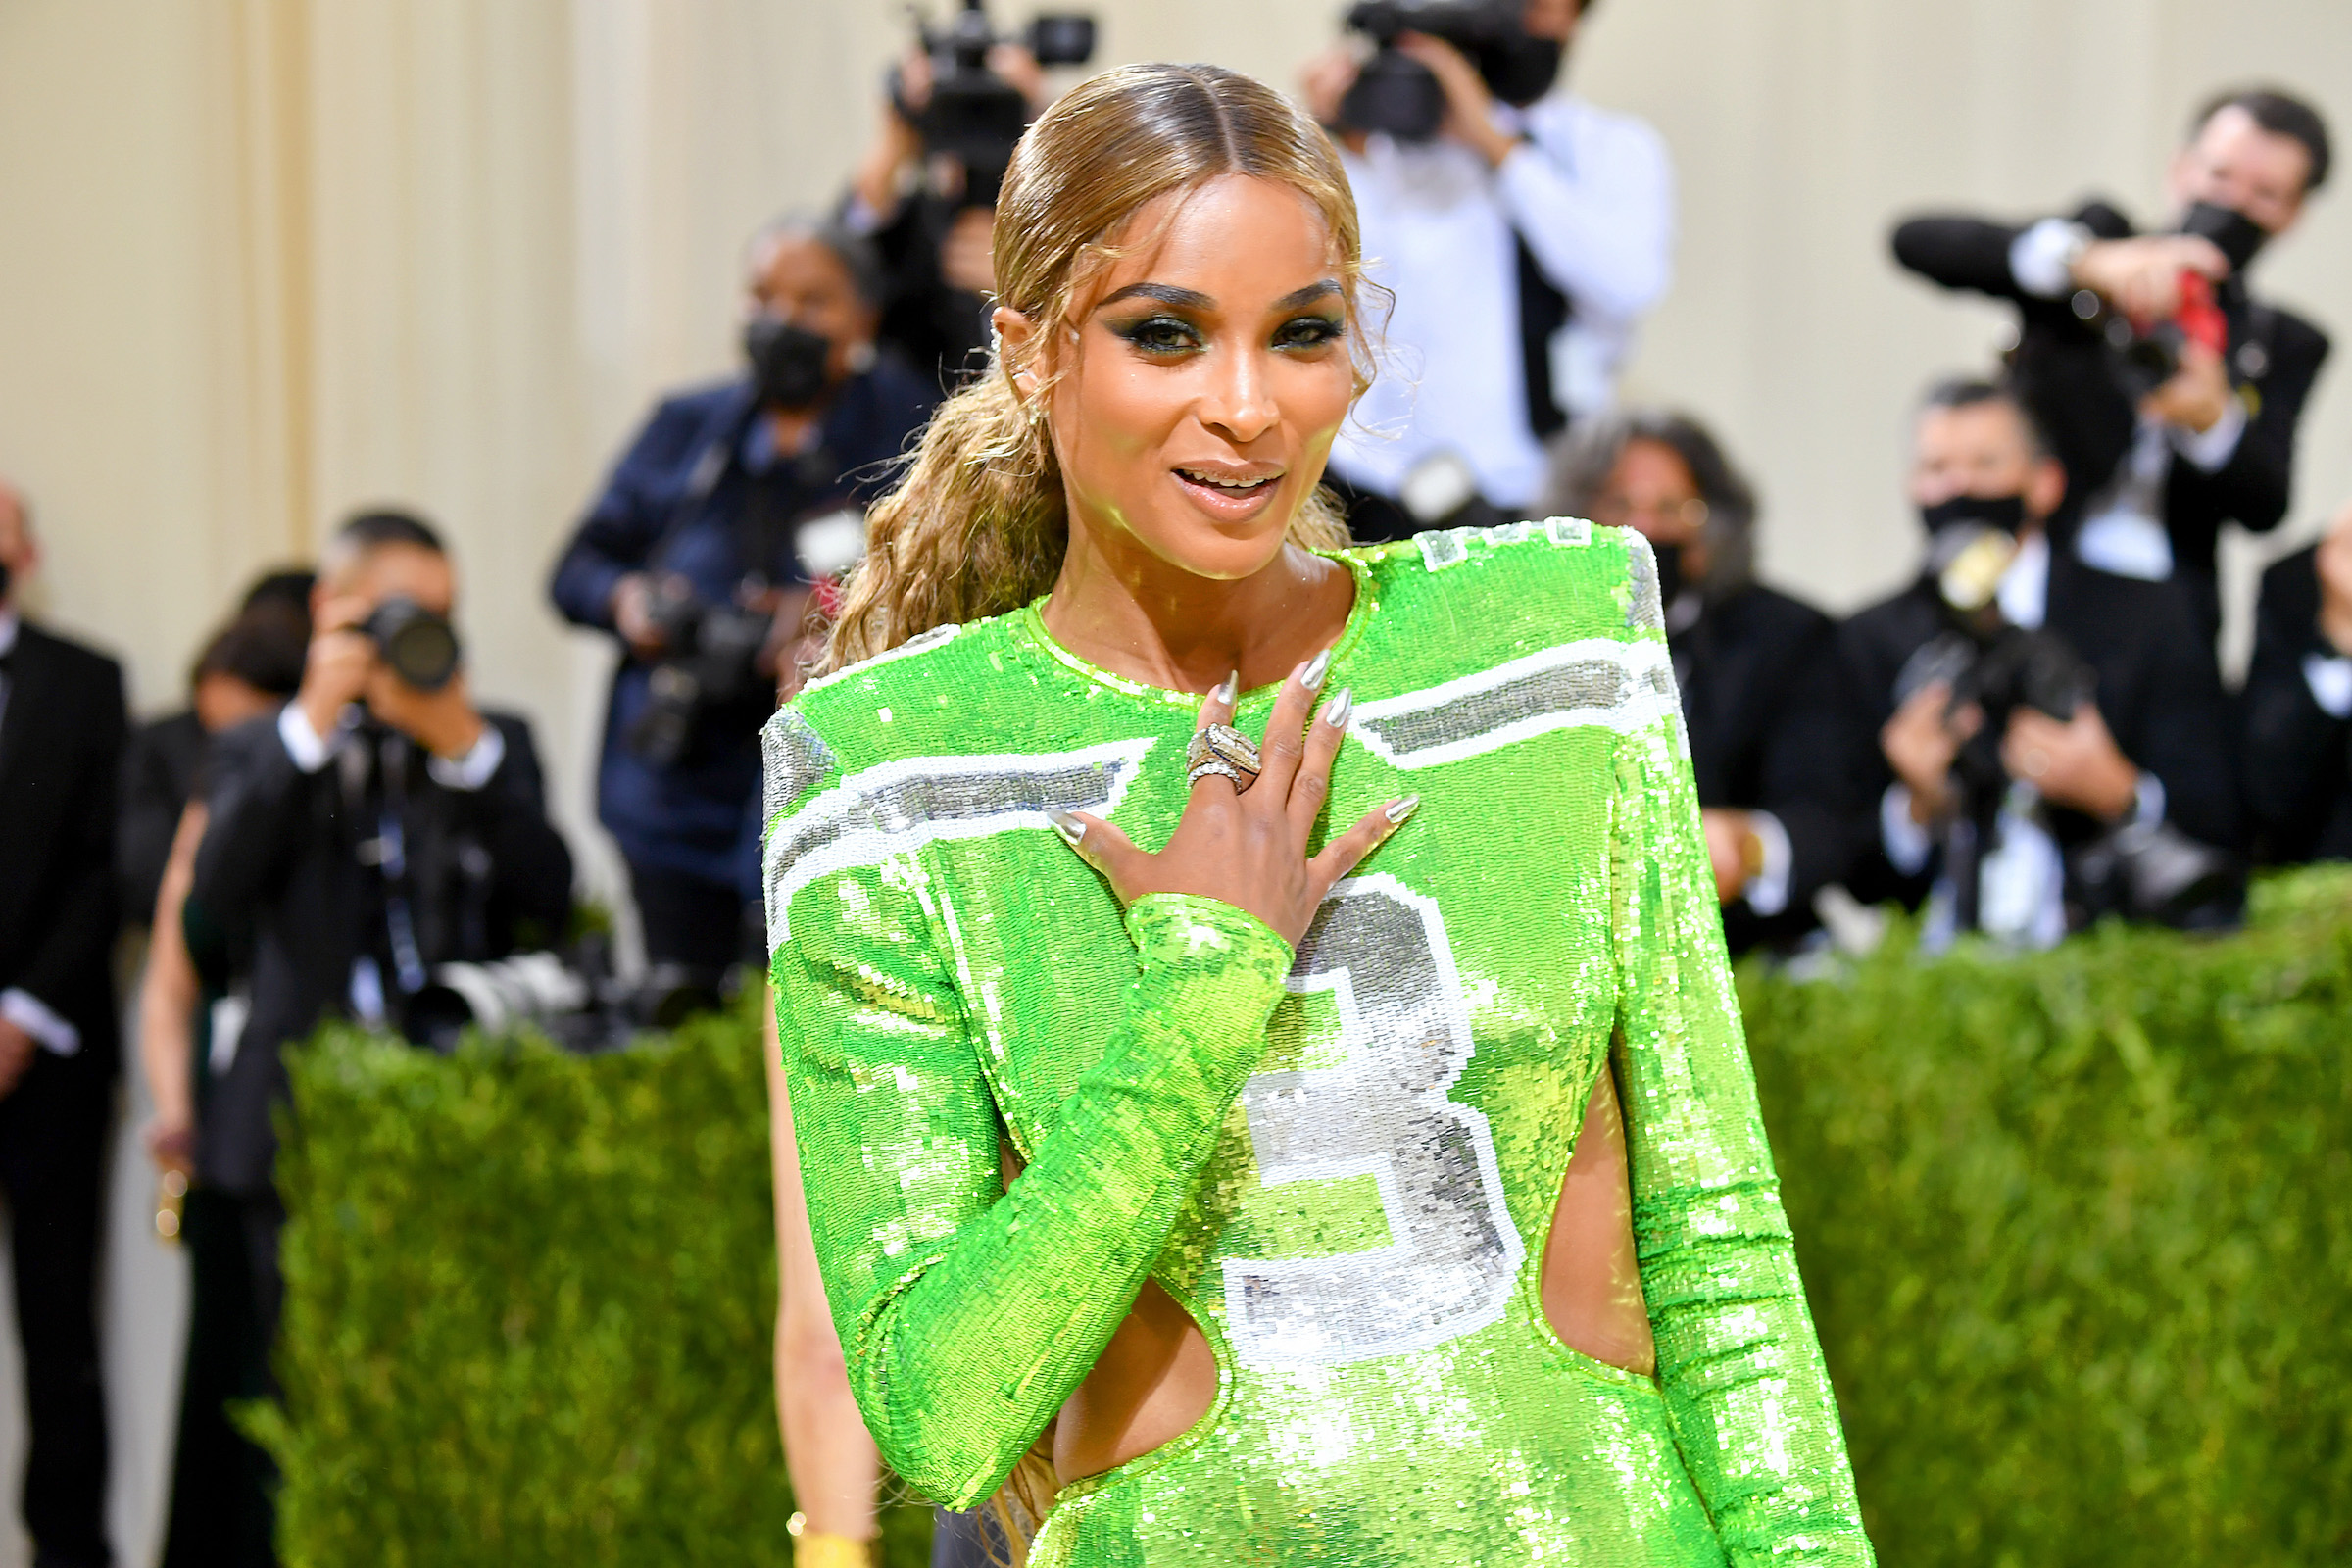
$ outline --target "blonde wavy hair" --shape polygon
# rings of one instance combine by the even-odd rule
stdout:
[[[927,629],[1005,612],[1051,590],[1069,538],[1062,477],[1043,414],[1048,383],[1035,356],[1058,340],[1093,282],[1127,249],[1110,243],[1139,212],[1159,197],[1234,173],[1279,181],[1302,193],[1320,215],[1339,260],[1358,396],[1371,383],[1372,360],[1358,306],[1365,292],[1357,213],[1343,167],[1325,133],[1289,100],[1254,78],[1209,65],[1143,64],[1113,69],[1071,89],[1031,125],[1012,155],[996,209],[993,255],[998,301],[1036,325],[1018,362],[995,346],[985,372],[937,410],[897,484],[868,514],[866,555],[850,581],[815,672],[828,672],[887,651]],[[1335,498],[1319,487],[1291,520],[1289,538],[1313,549],[1348,542]],[[1025,398],[1014,378],[1026,370],[1036,388]]]

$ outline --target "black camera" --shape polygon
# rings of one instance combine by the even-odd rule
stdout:
[[[1948,685],[1953,710],[1975,703],[1985,716],[1982,729],[1958,752],[1953,768],[1972,808],[1996,808],[2009,783],[1999,755],[2000,739],[2014,710],[2033,708],[2059,721],[2067,722],[2093,694],[2095,675],[2063,641],[2047,633],[2002,623],[1986,634],[1971,628],[1946,630],[1914,654],[1901,672],[1895,693],[1898,705],[1923,687],[1940,681]]]
[[[1999,745],[2014,711],[2029,707],[2065,723],[2095,694],[2095,674],[2067,644],[2049,633],[2002,623],[1988,633],[1971,625],[1944,632],[1914,655],[1898,679],[1897,702],[1934,681],[1947,681],[1954,709],[1974,702],[1984,713],[1984,723],[1955,757],[1954,769],[1973,827],[1966,861],[1952,866],[1963,926],[1975,926],[1974,857],[1990,843],[1989,831],[2010,787]],[[2071,924],[2110,915],[2190,929],[2218,929],[2236,924],[2242,912],[2245,876],[2235,858],[2196,841],[2166,822],[2149,825],[2129,821],[2073,850],[2065,858]]]
[[[649,618],[660,631],[666,654],[651,672],[649,701],[624,737],[631,750],[657,766],[671,767],[685,755],[706,715],[743,710],[747,728],[756,728],[773,705],[773,683],[758,672],[758,656],[768,638],[772,617],[735,603],[705,601],[685,578],[665,574],[649,583]]]
[[[1029,123],[1030,108],[1020,89],[989,68],[988,53],[1000,43],[1025,46],[1041,66],[1083,65],[1092,58],[1096,45],[1096,22],[1089,14],[1040,13],[1020,34],[998,35],[986,15],[983,0],[966,0],[948,26],[936,29],[918,19],[919,45],[932,63],[933,83],[928,100],[919,110],[908,105],[896,67],[888,76],[891,102],[922,137],[927,152],[949,156],[963,168],[960,205],[992,207],[1014,147]]]
[[[461,661],[461,647],[451,621],[407,597],[395,595],[382,600],[359,628],[375,643],[382,661],[404,684],[427,694],[444,688],[455,675]]]
[[[1339,122],[1345,129],[1386,133],[1403,140],[1426,140],[1436,135],[1446,106],[1443,88],[1430,70],[1397,49],[1397,40],[1408,31],[1444,40],[1468,57],[1498,100],[1521,108],[1544,96],[1556,78],[1563,51],[1562,42],[1530,34],[1524,25],[1524,0],[1359,0],[1347,13],[1344,25],[1378,45],[1339,106]]]
[[[2226,339],[2226,325],[2204,290],[2204,278],[2190,273],[2182,281],[2191,296],[2181,318],[2168,318],[2139,324],[2089,289],[2078,289],[2071,303],[2076,315],[2105,342],[2111,375],[2122,394],[2135,405],[2180,372],[2184,345],[2194,336],[2220,348]]]
[[[2113,375],[2125,396],[2135,404],[2180,372],[2184,346],[2193,339],[2221,355],[2229,351],[2229,324],[2212,282],[2200,273],[2185,270],[2180,276],[2180,304],[2174,316],[2148,322],[2136,322],[2089,289],[2078,289],[2071,302],[2075,315],[2107,343]],[[2209,240],[2222,254],[2231,269],[2226,283],[2238,277],[2269,236],[2239,212],[2202,201],[2189,208],[2178,232]]]

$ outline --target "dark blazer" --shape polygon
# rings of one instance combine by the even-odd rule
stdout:
[[[2231,726],[2229,705],[2185,589],[2178,582],[2152,583],[2096,570],[2059,549],[2052,554],[2044,629],[2064,640],[2095,673],[2095,704],[2124,756],[2163,783],[2167,820],[2191,838],[2226,849],[2240,846],[2242,814],[2237,779],[2230,761]],[[1908,660],[1946,627],[1934,580],[1926,579],[1856,614],[1839,629],[1839,640],[1856,730],[1870,738],[1856,832],[1864,847],[1857,858],[1854,892],[1867,900],[1895,898],[1915,906],[1928,891],[1936,868],[1932,864],[1916,878],[1901,877],[1886,860],[1879,820],[1880,802],[1895,778],[1876,739],[1895,710],[1895,686]],[[2069,849],[2098,835],[2099,825],[2080,812],[2052,810],[2053,833]]]
[[[84,1055],[111,1068],[118,1045],[111,964],[118,918],[114,866],[117,780],[127,727],[122,671],[110,659],[22,621],[8,670],[9,693],[0,723],[0,989],[25,990],[79,1031]],[[45,1050],[36,1055],[35,1075],[60,1066]]]
[[[367,726],[317,773],[302,773],[285,748],[274,717],[258,719],[214,737],[205,787],[211,814],[190,893],[190,924],[251,932],[251,1012],[230,1067],[214,1085],[199,1129],[199,1168],[207,1182],[248,1196],[268,1190],[276,1148],[270,1112],[287,1092],[282,1047],[307,1036],[322,1019],[347,1014],[350,979],[358,957],[374,956],[388,994],[395,985],[381,877],[368,865],[387,805],[386,780],[397,777],[406,799],[398,813],[409,862],[417,950],[423,964],[489,958],[559,943],[565,933],[572,883],[569,852],[546,816],[541,772],[526,723],[515,717],[487,714],[505,738],[507,753],[497,772],[478,791],[448,790],[430,778],[420,750],[386,731]]]
[[[2047,299],[2023,291],[2010,271],[2009,248],[2026,227],[1960,216],[1929,216],[1902,222],[1892,234],[1893,257],[1905,268],[1942,285],[2010,300],[2020,309],[2019,337],[2011,365],[2022,394],[2047,431],[2069,477],[2068,499],[2054,522],[2054,532],[2064,537],[2090,497],[2110,479],[2134,438],[2136,412],[2114,377],[2110,349],[2073,311],[2068,298]],[[2260,303],[2233,277],[2216,293],[2229,324],[2229,373],[2251,417],[2230,460],[2211,474],[2176,454],[2169,469],[2163,506],[2177,568],[2195,575],[2191,587],[2210,629],[2219,623],[2214,587],[2216,540],[2225,520],[2258,532],[2277,527],[2288,508],[2298,418],[2330,344],[2321,329],[2287,311]],[[2094,200],[2069,216],[2102,238],[2130,237],[2133,227],[2114,207]]]
[[[1723,909],[1727,940],[1735,956],[1760,945],[1787,945],[1814,927],[1811,901],[1819,887],[1844,877],[1853,847],[1852,779],[1868,760],[1856,757],[1840,690],[1834,624],[1822,612],[1775,590],[1753,585],[1721,603],[1709,606],[1691,626],[1670,638],[1701,807],[1766,809],[1779,818],[1790,841],[1792,862],[1788,905],[1781,913],[1764,918],[1740,900]]]
[[[662,401],[631,443],[556,564],[549,591],[558,611],[572,623],[611,632],[612,590],[626,573],[656,568],[686,576],[708,602],[726,601],[755,566],[778,584],[795,580],[788,541],[775,541],[786,558],[759,564],[746,559],[744,521],[753,490],[741,454],[757,409],[750,383],[739,379]],[[673,768],[658,768],[630,751],[623,740],[650,699],[652,667],[625,650],[611,691],[599,768],[599,814],[628,859],[719,882],[756,885],[756,802],[760,787],[759,719],[727,734],[707,725]],[[838,390],[822,417],[822,470],[792,479],[786,510],[800,514],[871,498],[937,397],[917,375],[887,357]]]
[[[208,741],[195,711],[184,710],[139,726],[132,734],[122,760],[115,865],[124,920],[142,926],[152,919],[160,886],[182,813],[195,789]]]
[[[2352,858],[2352,721],[2327,713],[2313,695],[2303,666],[2307,656],[2330,657],[2337,652],[2317,630],[2320,591],[2313,546],[2282,559],[2264,573],[2257,610],[2254,649],[2241,702],[2244,724],[2244,785],[2260,856],[2277,862]]]

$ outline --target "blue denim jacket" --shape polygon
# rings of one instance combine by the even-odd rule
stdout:
[[[746,562],[743,517],[753,473],[772,460],[747,378],[680,393],[661,403],[620,459],[556,565],[549,591],[558,611],[572,623],[612,632],[612,596],[622,575],[650,568],[682,574],[710,601],[730,598],[739,580],[756,567],[778,583],[797,577],[792,561]],[[757,891],[759,759],[757,732],[700,734],[676,765],[660,769],[628,750],[623,738],[648,702],[651,666],[624,650],[611,692],[599,766],[599,815],[629,860]],[[817,512],[836,502],[870,502],[888,483],[886,465],[903,451],[937,400],[918,376],[887,358],[839,387],[820,423],[838,476],[792,498],[794,512]]]

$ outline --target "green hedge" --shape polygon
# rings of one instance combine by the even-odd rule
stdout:
[[[2032,959],[1965,953],[1924,964],[1898,940],[1835,984],[1742,975],[1742,994],[1766,1114],[1875,1541],[1887,1564],[2061,1565],[2149,1562],[2302,1565],[2352,1558],[2352,878],[2328,868],[2260,886],[2251,930],[2223,941],[2107,928]]]
[[[297,1114],[280,1170],[289,1202],[281,1409],[262,1410],[257,1428],[283,1469],[279,1536],[288,1568],[490,1568],[790,1563],[790,1496],[777,1434],[771,1377],[776,1280],[764,1093],[756,1011],[696,1021],[661,1047],[589,1058],[539,1047],[477,1047],[446,1059],[342,1029],[327,1031],[292,1064]],[[928,1510],[893,1510],[891,1568],[928,1562]]]
[[[2352,1318],[2343,1301],[2352,1254],[2352,877],[2321,871],[2265,886],[2249,932],[2217,942],[2112,929],[2038,957],[1915,957],[1904,937],[1830,981],[1741,975],[1759,1081],[1876,1540],[1888,1565],[2068,1565],[2138,1560],[2297,1565],[2352,1555]],[[748,1007],[644,1051],[591,1059],[487,1045],[445,1059],[331,1030],[294,1063],[298,1122],[282,1169],[290,1209],[283,1405],[257,1418],[285,1472],[280,1538],[290,1568],[361,1563],[440,1568],[789,1562],[789,1511],[769,1387],[774,1279],[759,1037]],[[892,1568],[923,1561],[927,1515],[908,1506],[890,1511]]]

